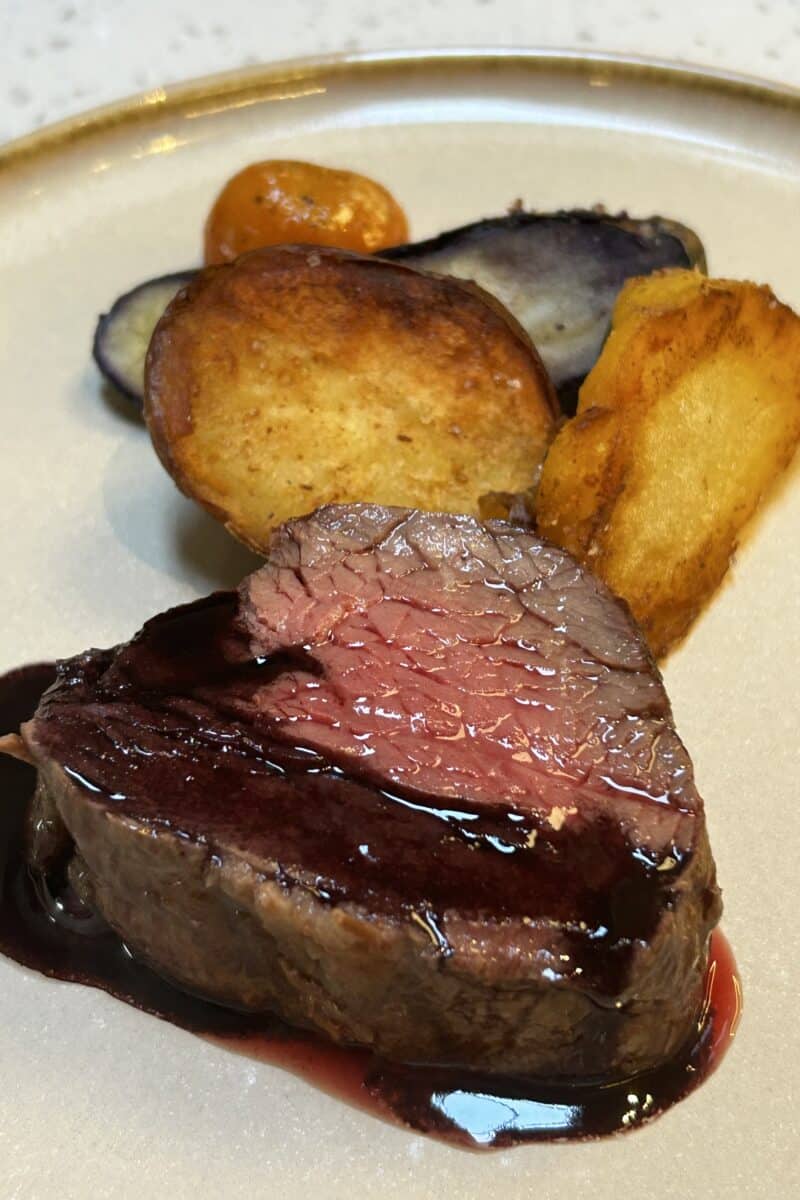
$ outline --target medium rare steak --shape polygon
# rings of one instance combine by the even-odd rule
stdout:
[[[451,515],[353,505],[330,507],[285,525],[275,536],[268,561],[239,588],[155,617],[129,645],[67,660],[23,735],[41,773],[34,825],[49,837],[31,840],[37,865],[46,869],[63,849],[58,822],[68,831],[75,883],[136,954],[179,984],[225,1004],[267,1011],[394,1059],[464,1064],[483,1069],[582,1079],[630,1074],[670,1056],[690,1037],[702,997],[708,938],[721,910],[702,807],[657,669],[627,609],[567,554],[512,526]]]

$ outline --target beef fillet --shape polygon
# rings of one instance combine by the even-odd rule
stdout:
[[[67,660],[23,735],[39,770],[38,810],[52,832],[60,819],[74,847],[72,873],[86,896],[138,956],[179,985],[233,1007],[275,1011],[289,1021],[398,1060],[464,1064],[485,1070],[579,1079],[625,1076],[667,1059],[689,1038],[701,1003],[709,934],[721,911],[702,807],[657,669],[627,609],[568,555],[518,528],[451,515],[354,505],[328,507],[277,532],[268,561],[233,594],[220,594],[155,617],[129,645]],[[55,832],[33,851],[39,868],[63,841]]]

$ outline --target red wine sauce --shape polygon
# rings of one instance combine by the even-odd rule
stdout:
[[[552,1084],[531,1078],[483,1074],[459,1068],[399,1065],[379,1060],[366,1050],[336,1046],[313,1034],[289,1028],[275,1018],[235,1012],[183,992],[135,960],[118,937],[97,918],[82,915],[58,880],[46,880],[28,869],[25,853],[25,813],[35,782],[34,768],[0,753],[0,953],[49,977],[95,986],[136,1007],[233,1050],[282,1067],[373,1114],[439,1138],[474,1149],[505,1147],[527,1141],[593,1137],[624,1131],[647,1122],[697,1087],[717,1066],[735,1034],[741,1010],[741,990],[731,949],[718,929],[712,936],[705,1000],[694,1039],[679,1056],[653,1070],[619,1082],[579,1085]],[[42,664],[15,670],[0,678],[0,734],[13,731],[33,713],[41,694],[56,678],[53,664]]]

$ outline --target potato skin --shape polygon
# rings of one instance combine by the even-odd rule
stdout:
[[[259,249],[223,266],[206,268],[170,305],[151,339],[146,365],[145,414],[155,449],[180,488],[223,521],[236,536],[258,550],[267,547],[270,531],[285,520],[329,502],[364,501],[478,514],[482,495],[492,492],[524,492],[532,485],[556,426],[558,403],[542,363],[524,331],[496,300],[474,286],[375,258],[320,247],[294,246]]]
[[[617,301],[611,333],[598,362],[581,390],[576,418],[564,424],[547,455],[535,504],[538,530],[588,564],[630,605],[656,656],[663,656],[684,634],[725,575],[741,531],[780,472],[789,464],[800,436],[800,319],[764,286],[709,278],[679,269],[628,282]]]

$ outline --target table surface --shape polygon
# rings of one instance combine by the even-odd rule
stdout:
[[[275,0],[120,0],[0,0],[0,142],[71,114],[158,85],[247,64],[338,51],[460,46],[550,47],[647,55],[748,73],[784,83],[800,85],[800,0],[595,0],[401,0],[296,0],[280,7]]]

